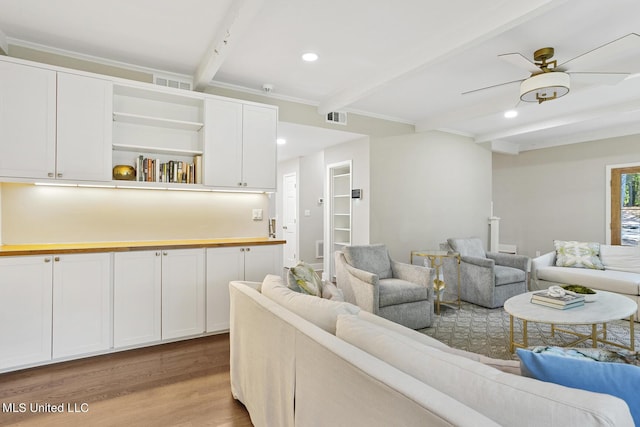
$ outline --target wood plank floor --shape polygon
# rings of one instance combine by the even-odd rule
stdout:
[[[251,426],[250,418],[244,406],[232,398],[229,382],[229,334],[217,335],[46,366],[15,372],[0,374],[0,426],[211,426]],[[32,404],[64,405],[64,412],[60,413],[36,411]],[[25,411],[21,413],[21,403]],[[15,404],[12,412],[11,403]]]

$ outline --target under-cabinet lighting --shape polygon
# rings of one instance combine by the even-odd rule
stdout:
[[[77,184],[57,183],[48,183],[36,182],[35,185],[40,186],[51,186],[70,187],[75,187],[79,186]]]

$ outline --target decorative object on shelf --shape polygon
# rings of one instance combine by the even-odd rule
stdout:
[[[129,165],[116,165],[113,169],[113,179],[118,180],[126,180],[131,181],[136,179],[136,173],[135,168]]]

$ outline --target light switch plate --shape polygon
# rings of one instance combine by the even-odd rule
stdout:
[[[252,212],[252,219],[255,220],[262,220],[263,218],[263,210],[261,209],[253,209]]]

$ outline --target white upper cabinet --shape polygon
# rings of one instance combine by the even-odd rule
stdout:
[[[7,62],[0,62],[0,176],[16,178],[104,181],[110,180],[111,170],[110,150],[111,132],[111,82],[104,80]]]
[[[111,180],[112,100],[112,86],[111,82],[94,78],[62,73],[57,74],[57,153],[56,178],[74,180],[107,181]]]
[[[276,190],[276,153],[277,109],[273,107],[256,105],[218,99],[207,99],[205,105],[205,126],[208,130],[205,142],[205,170],[204,183],[209,186],[242,189]]]
[[[4,62],[0,62],[0,176],[18,178],[47,178],[49,172],[55,172],[56,103],[56,72],[39,68]]]

